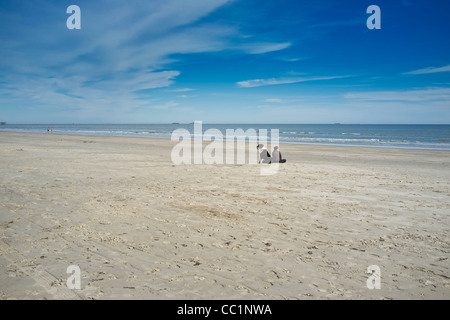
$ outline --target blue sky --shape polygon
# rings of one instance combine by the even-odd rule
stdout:
[[[34,0],[1,0],[0,5],[0,120],[12,123],[161,123],[201,121],[211,123],[450,123],[450,25],[448,0],[425,1],[421,0],[320,0],[316,1],[260,0],[95,0]],[[74,4],[81,8],[81,30],[70,30],[66,27],[67,7]],[[366,25],[368,6],[375,4],[381,8],[381,29],[369,30]]]

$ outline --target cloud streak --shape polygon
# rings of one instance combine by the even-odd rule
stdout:
[[[237,82],[238,87],[248,88],[277,85],[288,84],[298,83],[302,82],[317,81],[330,80],[349,77],[350,76],[326,76],[322,77],[292,77],[278,78],[260,79],[256,79]]]
[[[416,70],[404,73],[403,74],[415,75],[430,74],[438,73],[443,72],[450,72],[450,65],[445,65],[447,66],[439,67],[430,67]]]
[[[246,44],[241,46],[240,49],[250,54],[260,54],[272,52],[279,51],[283,50],[291,46],[291,42],[287,42],[283,43],[262,43]]]
[[[396,101],[413,102],[436,101],[450,101],[450,88],[424,88],[426,89],[406,90],[378,91],[368,92],[349,93],[344,95],[344,98],[351,99],[355,99],[367,101]]]

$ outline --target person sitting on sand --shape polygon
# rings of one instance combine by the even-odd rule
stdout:
[[[257,149],[260,150],[260,155],[259,163],[271,163],[271,156],[267,149],[265,148],[263,144],[258,144]]]
[[[285,163],[286,161],[286,159],[283,159],[280,151],[278,150],[279,148],[280,147],[276,146],[275,145],[274,150],[272,153],[272,162],[275,163]]]

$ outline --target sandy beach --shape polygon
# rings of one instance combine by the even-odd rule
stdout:
[[[174,165],[169,154],[176,143],[166,139],[1,132],[0,140],[0,299],[450,299],[450,151],[441,151],[281,144],[280,149],[287,161],[273,176],[261,176],[260,165]],[[368,289],[366,269],[372,265],[379,266],[381,289]],[[80,266],[81,289],[69,289],[66,283],[70,275],[66,269],[72,265]]]

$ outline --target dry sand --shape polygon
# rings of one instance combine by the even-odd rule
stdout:
[[[409,150],[301,145],[283,145],[279,148],[288,160],[274,176],[260,176],[260,165],[172,165],[170,154],[174,143],[166,139],[10,133],[0,133],[0,299],[450,299],[449,253],[450,249],[450,151]],[[366,268],[375,264],[381,269],[381,289],[368,290]],[[66,285],[69,265],[79,265],[81,272],[81,290],[70,290]]]

